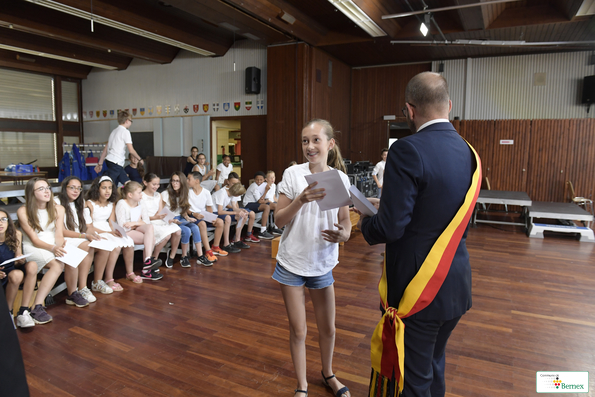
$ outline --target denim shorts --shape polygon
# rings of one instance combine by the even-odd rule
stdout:
[[[297,287],[304,286],[310,289],[322,289],[328,287],[334,283],[334,279],[332,274],[332,270],[325,274],[320,276],[315,276],[311,277],[307,276],[302,276],[292,273],[284,268],[277,262],[275,270],[272,276],[274,280],[284,285]]]

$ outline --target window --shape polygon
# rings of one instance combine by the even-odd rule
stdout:
[[[0,69],[0,118],[39,120],[55,121],[54,79],[49,76],[35,74],[4,69]]]
[[[52,133],[14,132],[0,131],[0,145],[2,152],[0,168],[3,169],[9,164],[28,163],[34,160],[38,160],[33,164],[40,167],[57,167],[56,134]]]
[[[62,81],[61,87],[62,91],[62,120],[65,121],[77,122],[79,120],[78,109],[79,111],[78,102],[78,85],[76,82]]]

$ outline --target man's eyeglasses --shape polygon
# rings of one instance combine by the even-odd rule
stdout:
[[[408,111],[407,106],[405,106],[402,108],[402,112],[405,117],[408,117]],[[416,106],[410,103],[406,102],[406,104],[410,105],[411,107],[416,108]]]
[[[40,187],[34,190],[34,191],[39,192],[50,191],[51,189],[51,187],[50,186],[46,186],[44,187]]]
[[[76,191],[80,192],[84,190],[83,189],[82,187],[72,186],[67,186],[68,189],[72,191]]]

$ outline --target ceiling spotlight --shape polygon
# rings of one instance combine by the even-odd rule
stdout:
[[[420,26],[420,30],[423,35],[423,36],[427,36],[429,30],[431,15],[432,14],[428,13],[424,15],[424,22],[422,22]]]

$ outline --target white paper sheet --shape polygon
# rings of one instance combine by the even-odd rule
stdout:
[[[314,189],[324,188],[326,196],[322,199],[317,201],[321,211],[324,211],[350,205],[352,204],[352,202],[337,169],[328,171],[305,176],[306,181],[310,184],[318,182]]]
[[[7,260],[0,264],[0,267],[4,266],[10,263],[17,261],[21,259],[26,258],[32,255],[33,254],[28,254],[26,255],[22,255],[18,257],[16,257],[12,259]]]
[[[202,215],[203,215],[205,221],[212,223],[217,219],[217,215],[207,211],[203,211],[199,213]]]
[[[125,229],[117,223],[113,221],[110,221],[111,225],[113,229],[119,231],[122,236],[123,237],[127,237]]]
[[[262,184],[257,186],[257,189],[259,193],[261,196],[265,193],[265,189],[268,183],[264,182]]]
[[[159,213],[159,215],[163,214],[167,215],[162,220],[168,223],[170,223],[168,222],[176,217],[176,216],[168,207],[164,207]]]
[[[351,198],[356,208],[365,215],[370,216],[370,217],[374,215],[378,212],[375,206],[358,190],[356,186],[352,185],[349,190],[351,194]]]
[[[141,205],[136,206],[138,207],[131,208],[130,212],[131,222],[135,222],[140,220],[141,216],[141,212],[142,208]]]
[[[240,229],[240,230],[242,229],[245,222],[247,218],[247,217],[245,218],[240,218],[237,225],[236,224],[236,229]]]
[[[89,248],[90,247],[107,251],[112,251],[116,248],[116,244],[106,239],[102,238],[98,240],[94,240],[89,244]]]
[[[82,261],[88,254],[87,252],[73,245],[66,244],[64,248],[66,252],[65,256],[60,257],[56,257],[56,259],[76,269]]]

